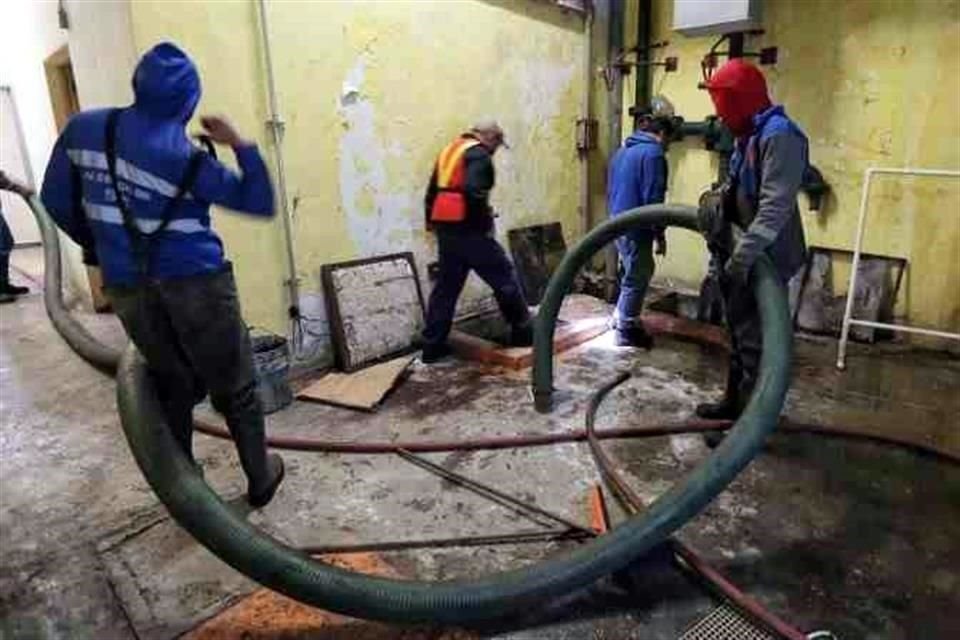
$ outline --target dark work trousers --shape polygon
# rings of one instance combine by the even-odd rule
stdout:
[[[750,284],[732,282],[724,273],[719,276],[719,282],[724,304],[724,314],[731,339],[731,349],[727,383],[727,398],[737,398],[738,408],[742,410],[746,405],[753,390],[757,379],[762,348],[762,327],[757,302]]]
[[[109,295],[127,333],[146,360],[173,435],[192,462],[193,408],[209,391],[214,408],[223,415],[235,443],[242,466],[252,490],[258,490],[269,483],[266,458],[265,429],[261,403],[257,393],[250,338],[242,317],[232,270],[228,265],[219,272],[179,279],[155,280],[136,288],[110,288]]]
[[[9,263],[10,255],[14,247],[14,239],[9,229],[1,211],[0,212],[0,286],[5,286],[9,285]]]
[[[530,323],[530,313],[513,265],[499,243],[491,235],[472,231],[439,229],[436,233],[438,243],[439,263],[439,274],[429,299],[425,328],[423,334],[424,342],[429,345],[439,345],[445,343],[451,328],[457,302],[470,271],[474,270],[481,279],[492,288],[495,298],[504,317],[513,327],[521,327]]]

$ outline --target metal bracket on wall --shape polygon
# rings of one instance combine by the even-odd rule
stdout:
[[[702,82],[697,86],[701,89],[706,89],[706,84],[713,72],[719,65],[719,58],[726,56],[728,59],[743,58],[756,58],[760,65],[766,66],[776,64],[778,60],[778,47],[774,46],[762,48],[759,52],[745,51],[744,46],[745,36],[757,36],[766,33],[761,29],[756,29],[743,32],[736,32],[724,34],[713,44],[708,52],[701,61]],[[717,50],[726,41],[728,48],[723,51]]]
[[[577,151],[582,154],[586,152],[597,148],[598,132],[599,123],[597,119],[591,118],[581,118],[576,121],[576,143]]]

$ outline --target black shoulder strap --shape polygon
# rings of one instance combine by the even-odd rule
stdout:
[[[174,197],[169,199],[161,216],[161,223],[155,231],[147,233],[140,230],[119,187],[116,171],[116,136],[118,120],[120,109],[114,109],[108,114],[106,128],[105,152],[111,183],[116,195],[117,205],[123,217],[124,225],[128,232],[145,237],[152,236],[163,231],[169,224],[176,209],[186,194],[192,187],[198,175],[203,157],[203,152],[194,149]]]
[[[152,232],[144,232],[139,228],[120,188],[116,170],[116,138],[118,119],[121,109],[113,109],[108,114],[106,122],[105,151],[107,166],[117,205],[121,213],[124,227],[131,239],[134,250],[138,255],[138,261],[142,276],[146,275],[148,255],[147,242],[155,236],[163,232],[170,223],[177,208],[186,194],[193,186],[198,176],[204,153],[195,149],[192,154],[174,196],[168,200],[162,214],[159,226]]]

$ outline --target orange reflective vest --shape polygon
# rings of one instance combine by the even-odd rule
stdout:
[[[439,222],[448,223],[465,221],[467,209],[464,191],[464,186],[466,169],[465,154],[469,149],[480,144],[478,140],[466,137],[459,137],[444,148],[437,159],[436,168],[436,180],[437,194],[432,207],[430,217],[431,222]]]

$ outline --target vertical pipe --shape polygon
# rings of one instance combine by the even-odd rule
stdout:
[[[744,57],[745,36],[743,32],[734,32],[727,35],[729,51],[728,58],[731,59],[740,58]]]
[[[292,227],[293,223],[287,188],[284,159],[282,148],[283,121],[280,115],[271,50],[271,42],[266,11],[265,0],[258,0],[259,24],[266,71],[270,114],[268,122],[272,137],[277,175],[277,183],[280,199],[287,262],[288,278],[285,283],[289,293],[289,316],[294,318],[299,316],[299,280],[296,262]]]
[[[592,57],[594,13],[592,3],[588,2],[586,6],[586,14],[584,20],[583,89],[581,112],[581,117],[585,122],[588,129],[592,120],[592,82],[593,76]],[[586,144],[584,149],[580,153],[580,237],[586,234],[591,226],[591,214],[590,207],[591,203],[590,180],[590,145]],[[583,132],[589,136],[589,131]]]
[[[642,63],[648,62],[651,54],[650,46],[652,39],[652,0],[639,0],[636,47],[639,64],[636,69],[633,124],[635,131],[639,126],[639,114],[649,107],[651,98],[652,77],[654,66]]]
[[[625,2],[621,0],[609,0],[608,5],[608,31],[607,64],[613,80],[608,92],[609,140],[610,157],[621,144],[622,130],[623,74],[615,64],[623,49]],[[606,249],[605,271],[607,300],[613,301],[618,273],[618,256],[615,246],[611,246]]]

